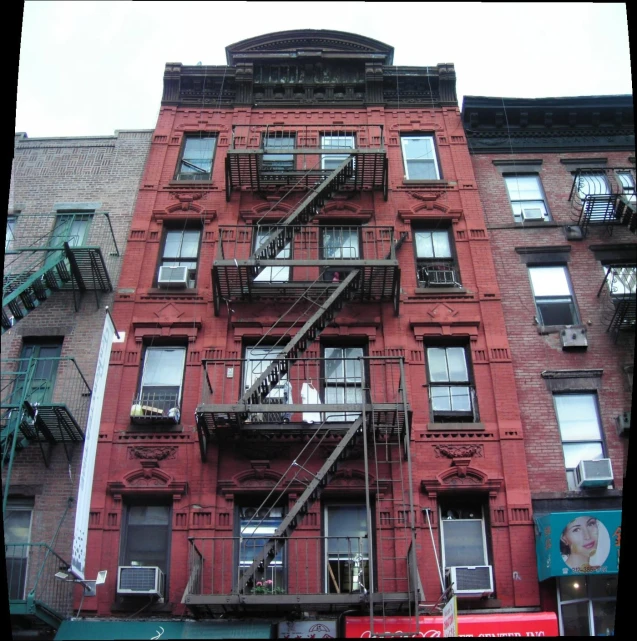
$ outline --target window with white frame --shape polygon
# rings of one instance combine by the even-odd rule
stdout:
[[[353,135],[343,134],[337,135],[321,135],[321,149],[337,149],[345,152],[355,148],[355,139]],[[333,170],[337,168],[343,161],[349,157],[350,153],[343,153],[341,154],[325,154],[321,156],[321,168]]]
[[[26,585],[28,573],[28,562],[30,554],[31,531],[33,508],[33,499],[13,499],[9,498],[4,516],[4,523],[5,555],[7,579],[8,595],[10,600],[22,600],[26,598]]]
[[[343,279],[351,270],[347,269],[347,261],[361,259],[360,242],[360,226],[321,226],[321,257],[325,259],[336,260],[344,260],[343,264],[333,268],[324,269],[323,274],[323,280],[328,281],[337,282]]]
[[[404,167],[404,177],[408,180],[435,180],[440,179],[440,175],[436,153],[434,135],[417,135],[402,135],[401,139]]]
[[[513,212],[515,222],[536,221],[548,221],[550,218],[539,175],[513,175],[504,177]]]
[[[465,348],[460,346],[451,347],[427,347],[427,361],[428,383],[431,413],[434,422],[473,422],[477,416],[473,391],[470,381],[470,372]]]
[[[270,537],[273,536],[283,519],[283,507],[273,507],[239,506],[238,510],[239,514],[239,566],[242,573],[249,569],[255,560],[263,550],[264,546]],[[286,586],[285,550],[281,550],[270,562],[267,568],[257,570],[251,590],[256,594],[272,594],[285,593]]]
[[[579,197],[583,200],[588,197],[609,195],[610,191],[610,187],[605,172],[601,171],[587,170],[580,172],[577,178],[576,186]]]
[[[606,282],[612,297],[617,298],[635,297],[637,290],[637,266],[633,265],[610,265],[605,267],[606,274]]]
[[[367,506],[363,504],[349,504],[325,505],[325,554],[326,558],[325,579],[326,593],[335,593],[342,594],[364,592],[370,589],[369,578],[369,571],[370,549],[368,531]]]
[[[622,194],[626,203],[627,203],[634,207],[636,201],[635,188],[635,180],[633,175],[634,174],[627,170],[625,171],[618,171],[616,175],[619,182],[622,188]]]
[[[286,150],[293,150],[295,146],[295,135],[281,132],[269,134],[264,140],[264,154],[262,158],[262,169],[266,171],[292,171],[295,167],[295,157],[293,153],[285,153]],[[273,152],[275,151],[279,153],[267,153],[268,151]]]
[[[141,407],[142,415],[149,418],[179,418],[179,410],[182,394],[186,351],[186,347],[147,347],[145,351],[143,368],[138,398],[134,404],[135,409]]]
[[[418,286],[423,287],[460,287],[460,277],[453,251],[451,236],[451,230],[447,229],[428,230],[422,229],[414,229],[413,234],[416,257],[417,274]]]
[[[199,229],[168,229],[165,234],[158,276],[158,284],[162,286],[171,281],[178,283],[184,283],[189,288],[194,288],[196,284],[198,260],[200,248],[200,241],[201,233]]]
[[[244,391],[249,390],[282,351],[283,346],[249,346],[245,348],[245,357],[243,377]],[[264,400],[264,404],[285,405],[293,403],[293,390],[288,378],[285,374],[280,379],[277,385],[272,388]],[[291,414],[287,412],[266,412],[268,413],[250,415],[250,420],[254,422],[271,422],[275,423],[288,422],[291,418]]]
[[[558,582],[558,589],[560,636],[577,636],[581,637],[614,636],[616,601],[618,579],[617,575],[581,575],[577,576],[559,577]]]
[[[217,138],[217,134],[209,134],[199,133],[197,134],[189,134],[185,136],[175,178],[178,180],[210,180],[214,155],[216,146]]]
[[[258,283],[271,283],[288,282],[290,279],[290,266],[266,266],[261,268],[257,275],[255,276],[254,281]],[[255,252],[264,245],[274,235],[279,233],[284,234],[283,227],[258,226],[254,228],[253,237],[254,250]],[[276,259],[290,259],[292,255],[291,244],[288,242],[276,255]]]
[[[463,500],[459,498],[441,500],[439,505],[440,515],[440,530],[443,567],[482,566],[488,565],[488,559],[485,521],[483,513],[483,506],[479,500]]]
[[[355,421],[360,415],[360,407],[363,400],[362,375],[364,347],[327,347],[323,347],[325,373],[324,380],[324,395],[326,404],[342,404],[351,405],[354,411],[334,412],[325,413],[325,420],[329,422],[348,422]]]
[[[15,228],[17,221],[17,216],[9,215],[7,218],[6,228],[5,247],[5,252],[10,248],[11,244],[14,240],[14,236]]]
[[[599,418],[596,393],[572,393],[570,394],[554,394],[554,403],[562,442],[568,486],[572,490],[578,489],[576,484],[575,469],[582,460],[595,460],[604,458],[604,448]]]
[[[566,266],[562,265],[554,266],[539,266],[529,267],[529,274],[537,312],[538,323],[543,326],[566,325],[575,325],[579,323],[579,317],[571,287]]]

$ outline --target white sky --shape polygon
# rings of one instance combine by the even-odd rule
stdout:
[[[204,2],[56,1],[27,0],[25,4],[21,46],[15,131],[26,131],[29,137],[52,136],[110,135],[117,129],[155,128],[162,92],[162,78],[166,63],[225,65],[225,47],[240,40],[271,32],[300,28],[333,29],[371,37],[394,47],[394,62],[399,65],[425,66],[452,61],[456,68],[459,105],[463,95],[537,97],[633,93],[625,4],[561,3],[422,3],[302,2]]]

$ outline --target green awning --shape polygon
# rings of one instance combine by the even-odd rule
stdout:
[[[153,639],[162,641],[176,639],[274,639],[273,626],[270,622],[250,621],[174,621],[157,620],[137,621],[73,620],[63,621],[55,637],[55,641],[82,640]]]

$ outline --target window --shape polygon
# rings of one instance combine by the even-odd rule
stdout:
[[[558,591],[560,631],[560,636],[577,636],[581,637],[610,636],[614,635],[615,612],[616,606],[617,584],[618,579],[617,575],[562,576],[558,580]]]
[[[167,230],[165,236],[160,267],[173,268],[181,267],[186,269],[187,288],[194,288],[196,284],[197,271],[201,232],[197,229],[183,229],[181,230]],[[161,281],[172,278],[176,280],[183,277],[185,271],[176,269],[161,270]]]
[[[139,398],[134,404],[141,405],[143,415],[149,418],[178,417],[183,382],[186,347],[147,347],[145,351]]]
[[[588,172],[578,174],[576,189],[581,200],[583,200],[588,196],[608,195],[610,191],[609,185],[605,173],[601,171],[586,171]]]
[[[194,135],[187,135],[184,140],[183,147],[176,174],[176,180],[210,180],[214,154],[216,146],[216,135],[206,134],[196,134]]]
[[[450,236],[450,230],[414,230],[414,241],[416,254],[417,274],[418,286],[423,287],[429,287],[444,286],[449,287],[460,286],[460,278],[456,263],[453,256],[452,246]]]
[[[569,489],[574,490],[578,489],[575,480],[575,469],[581,460],[596,460],[604,457],[604,450],[598,413],[596,395],[592,393],[583,393],[579,394],[559,394],[554,395],[555,408],[562,441],[568,485]]]
[[[355,148],[355,139],[353,135],[321,135],[321,149],[338,149],[349,150]],[[341,154],[321,155],[321,169],[335,170],[350,154],[345,153]]]
[[[273,283],[288,282],[290,279],[290,267],[286,266],[267,266],[262,268],[254,279],[255,282],[264,283]],[[279,231],[283,232],[283,227],[264,227],[258,226],[253,234],[254,242],[254,251],[256,252],[260,247],[264,245],[270,236]],[[291,244],[287,243],[276,255],[276,259],[291,259]]]
[[[253,507],[239,507],[240,546],[239,557],[239,566],[243,573],[249,569],[256,557],[261,553],[266,542],[276,531],[283,519],[283,507],[269,507],[260,508]],[[265,570],[259,570],[254,576],[254,585],[251,590],[256,593],[285,593],[286,587],[285,548],[277,554]]]
[[[21,374],[17,377],[13,393],[14,403],[20,404],[25,385],[29,385],[24,399],[32,404],[36,403],[41,405],[51,403],[53,396],[62,347],[62,340],[34,341],[25,340],[20,355],[19,370]],[[32,362],[32,368],[28,367]]]
[[[482,504],[477,500],[441,500],[439,507],[440,511],[440,529],[443,567],[472,566],[481,566],[488,565],[487,543]]]
[[[617,178],[622,189],[623,197],[626,203],[634,207],[636,201],[635,188],[635,181],[631,172],[627,171],[617,172]]]
[[[543,326],[562,325],[575,325],[579,323],[579,318],[571,288],[566,267],[562,266],[543,266],[541,267],[530,267],[529,272],[538,318],[538,323]]]
[[[359,409],[363,400],[362,375],[363,362],[359,359],[364,356],[364,347],[324,347],[325,386],[324,395],[326,404],[349,404],[353,405],[352,409]],[[325,421],[332,422],[349,422],[354,421],[360,416],[360,412],[325,412]]]
[[[292,171],[295,167],[295,157],[293,153],[264,153],[262,160],[262,169],[266,171]],[[295,138],[293,134],[270,134],[264,140],[264,148],[266,152],[269,150],[293,150],[295,147]]]
[[[31,535],[31,528],[33,508],[33,500],[27,500],[9,499],[4,517],[5,556],[6,563],[8,594],[10,600],[24,600],[26,596],[25,592],[27,577]]]
[[[168,572],[171,530],[171,507],[167,504],[158,502],[149,504],[132,503],[127,506],[122,537],[121,566],[157,566],[168,578]]]
[[[630,297],[634,298],[637,290],[637,267],[634,265],[616,265],[612,266],[606,266],[604,270],[609,270],[606,280],[612,299],[618,299]]]
[[[261,375],[272,363],[283,348],[279,346],[263,346],[259,347],[245,347],[244,391],[247,391],[258,380]],[[268,404],[279,405],[285,405],[293,402],[293,390],[287,376],[283,376],[279,382],[268,394],[264,402]],[[250,419],[256,422],[271,422],[275,423],[288,422],[291,417],[291,413],[271,412],[262,414],[253,414]]]
[[[351,593],[364,592],[370,588],[369,579],[369,567],[370,551],[367,521],[367,509],[365,504],[353,504],[351,505],[329,505],[325,507],[325,527],[326,555],[327,563],[325,581],[326,593]]]
[[[325,259],[336,260],[352,260],[361,258],[360,247],[360,227],[356,226],[345,226],[333,227],[325,226],[321,228],[321,257]],[[343,279],[349,271],[345,266],[341,267],[340,266],[333,269],[325,269],[323,272],[323,280],[337,282]]]
[[[68,242],[70,247],[77,247],[86,246],[88,239],[88,234],[93,216],[92,214],[62,214],[57,216],[51,239],[51,245],[55,247],[62,246],[64,242]]]
[[[405,179],[414,180],[435,180],[440,178],[433,135],[424,136],[422,135],[401,136],[401,141],[404,165]]]
[[[535,175],[514,175],[505,177],[506,184],[513,211],[514,219],[517,223],[530,220],[545,221],[550,220],[545,198],[539,176]]]
[[[9,215],[7,218],[6,230],[5,245],[5,251],[7,251],[14,239],[15,228],[17,220],[17,216]]]
[[[475,399],[470,381],[470,375],[466,355],[465,347],[427,347],[427,362],[430,404],[434,422],[470,422],[476,420]]]

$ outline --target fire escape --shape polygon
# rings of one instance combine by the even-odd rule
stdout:
[[[84,292],[93,290],[98,305],[98,292],[111,292],[112,286],[109,270],[112,262],[119,254],[109,216],[105,213],[85,214],[75,213],[52,215],[19,215],[13,237],[5,250],[2,309],[2,334],[57,292],[66,290],[73,291],[74,309],[78,310],[79,299]]]
[[[635,187],[635,168],[609,168],[580,168],[575,173],[569,198],[572,208],[572,216],[582,230],[582,237],[586,237],[590,226],[604,226],[610,236],[614,226],[621,225],[627,227],[634,234],[637,230],[637,207]]]
[[[636,328],[637,310],[637,262],[633,260],[632,264],[616,264],[607,266],[606,273],[597,295],[601,299],[602,309],[602,322],[607,326],[607,330],[616,343],[623,332],[634,333]]]
[[[299,202],[284,219],[245,227],[221,227],[217,258],[213,266],[215,311],[218,315],[225,304],[287,302],[291,306],[274,324],[286,329],[274,347],[264,342],[264,351],[249,358],[219,358],[204,361],[204,392],[196,413],[202,460],[206,460],[208,444],[217,443],[220,447],[262,444],[263,448],[280,447],[281,439],[296,441],[299,450],[264,502],[241,531],[256,531],[271,514],[271,505],[281,505],[290,491],[300,496],[254,547],[254,540],[244,536],[191,538],[190,579],[182,600],[197,617],[225,611],[285,611],[309,608],[324,611],[339,611],[356,606],[370,613],[415,612],[423,597],[415,561],[415,531],[409,443],[409,415],[403,358],[326,351],[320,359],[316,340],[347,302],[389,302],[397,315],[401,274],[395,253],[402,242],[389,227],[329,225],[325,217],[317,219],[328,199],[343,190],[381,190],[387,195],[387,163],[381,127],[353,127],[343,131],[311,125],[296,127],[236,126],[226,164],[227,195],[238,189],[302,193]],[[343,460],[361,456],[365,465],[366,536],[318,536],[302,526],[305,517],[319,506],[321,494],[339,472]],[[284,582],[267,581],[268,571],[287,569]],[[321,466],[316,463],[318,451],[323,453]]]

